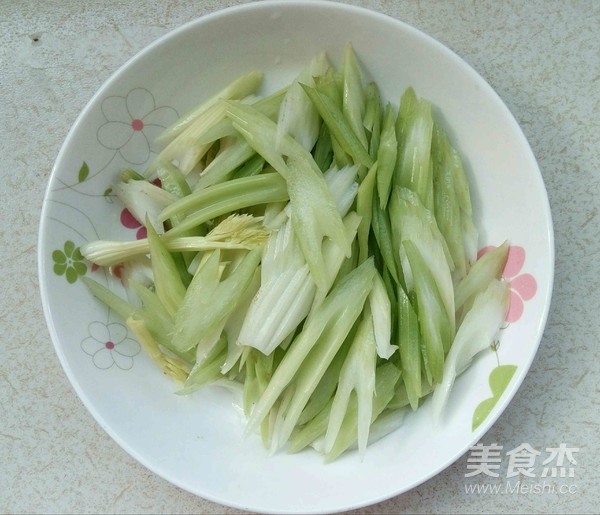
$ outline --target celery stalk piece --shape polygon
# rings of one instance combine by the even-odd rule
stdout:
[[[357,195],[357,214],[362,218],[358,230],[359,258],[359,262],[365,261],[369,256],[369,249],[368,245],[371,229],[371,225],[373,217],[373,203],[374,191],[377,179],[377,172],[378,164],[376,161],[366,174],[359,187]]]
[[[95,297],[108,307],[114,311],[124,320],[126,320],[135,314],[140,308],[126,301],[106,287],[94,280],[86,276],[82,276],[81,279],[92,294]]]
[[[159,213],[168,205],[177,200],[176,196],[145,180],[133,180],[126,182],[119,181],[113,185],[113,191],[138,222],[144,226],[148,218],[158,233],[164,233],[163,224],[158,222]]]
[[[500,279],[508,258],[509,244],[507,240],[502,245],[485,253],[470,269],[468,273],[457,285],[455,292],[455,303],[457,312],[464,306],[468,306],[476,296],[484,290],[493,279]]]
[[[285,413],[283,421],[277,433],[275,445],[279,447],[284,446],[290,436],[310,398],[323,376],[360,316],[364,306],[365,296],[359,295],[360,302],[352,305],[342,311],[336,320],[328,323],[315,344],[303,361],[301,366],[296,373],[290,387],[294,387],[294,393]],[[369,382],[365,377],[365,383]]]
[[[182,389],[176,392],[179,395],[187,395],[199,389],[203,386],[213,383],[222,378],[221,367],[226,357],[228,343],[226,337],[222,336],[212,348],[204,360],[196,363],[189,372]]]
[[[178,161],[178,166],[183,174],[187,176],[192,169],[196,166],[213,145],[215,141],[210,141],[206,143],[200,142],[206,140],[206,133],[208,132],[225,118],[226,106],[225,101],[218,101],[212,105],[191,123],[159,153],[157,157],[148,167],[146,171],[146,175],[153,175],[159,162],[165,162]]]
[[[457,333],[446,359],[441,383],[437,385],[433,393],[432,402],[432,410],[435,422],[439,422],[448,398],[456,376],[462,373],[470,364],[475,355],[489,347],[493,343],[493,339],[503,324],[510,303],[510,290],[509,283],[493,279],[484,291],[478,294],[471,308],[466,315]]]
[[[194,282],[198,274],[193,278],[180,309],[175,314],[175,329],[173,337],[173,345],[182,352],[195,346],[203,336],[213,334],[227,319],[236,308],[252,280],[255,270],[260,262],[262,249],[258,248],[247,253],[235,270],[225,279],[217,284],[210,295],[205,295],[203,288],[194,288]]]
[[[147,232],[147,239],[149,247],[152,268],[155,290],[158,297],[165,307],[170,316],[174,316],[182,302],[186,292],[186,288],[181,278],[178,267],[171,254],[149,221],[146,222]]]
[[[365,110],[365,95],[363,89],[363,83],[361,70],[357,57],[351,44],[349,42],[345,47],[341,69],[343,78],[342,105],[342,111],[354,133],[366,150],[368,148],[368,144],[363,121]]]
[[[421,337],[419,327],[419,320],[415,311],[407,295],[402,286],[398,286],[397,290],[398,306],[398,329],[397,333],[402,375],[402,379],[406,389],[407,399],[413,410],[416,410],[419,404],[419,400],[422,396],[421,363]]]
[[[321,123],[319,134],[315,145],[313,149],[313,156],[317,165],[320,170],[326,170],[330,168],[333,162],[333,150],[331,136],[325,123]]]
[[[178,167],[169,162],[160,162],[157,167],[157,175],[161,182],[161,188],[166,191],[179,198],[189,195],[191,191],[189,184],[187,183],[184,175]]]
[[[83,256],[90,261],[100,266],[112,266],[140,255],[147,254],[150,249],[148,238],[132,241],[122,241],[100,240],[87,243],[82,246],[81,251]],[[262,241],[258,238],[255,244],[213,240],[206,237],[197,236],[160,238],[164,245],[171,252],[183,251],[198,252],[220,249],[251,249]]]
[[[402,96],[398,115],[400,130],[398,161],[398,166],[395,177],[395,184],[409,189],[415,192],[421,201],[428,209],[432,209],[431,199],[432,182],[430,162],[433,122],[430,103],[423,99],[417,99],[413,89],[409,87]]]
[[[359,186],[357,181],[357,177],[359,169],[358,165],[344,167],[340,169],[335,166],[328,169],[324,174],[325,180],[334,200],[340,216],[344,218],[353,204],[358,191]]]
[[[223,99],[241,99],[256,92],[262,83],[263,77],[263,73],[253,70],[238,77],[214,95],[197,106],[183,116],[166,129],[157,140],[157,143],[163,144],[171,141],[191,125],[195,120],[206,112],[211,107]]]
[[[447,317],[451,325],[451,332],[454,332],[454,316],[455,312],[454,291],[451,272],[452,259],[447,248],[445,240],[438,227],[434,215],[422,203],[417,194],[406,188],[394,188],[390,202],[390,216],[393,221],[392,228],[395,245],[399,252],[403,272],[406,283],[407,293],[413,288],[414,275],[409,265],[401,242],[407,240],[411,241],[418,249],[420,254],[425,261],[428,269],[435,279],[436,286],[443,301]]]
[[[332,136],[342,148],[347,153],[353,158],[355,164],[359,164],[369,167],[373,165],[373,160],[369,154],[365,146],[356,135],[342,112],[331,98],[316,89],[304,84],[300,84],[313,103],[326,124]]]
[[[165,208],[160,215],[161,219],[166,219],[179,213],[188,213],[186,219],[168,231],[167,234],[172,237],[222,215],[252,206],[287,200],[289,196],[285,180],[276,173],[265,173],[260,175],[232,180],[195,192]]]
[[[244,321],[252,300],[259,290],[261,279],[260,270],[257,268],[250,284],[244,292],[236,310],[229,316],[224,326],[224,332],[227,336],[228,344],[226,358],[222,364],[221,370],[222,374],[226,374],[239,362],[244,348],[239,341],[239,337]]]
[[[377,174],[377,186],[381,210],[386,208],[391,190],[397,157],[398,147],[395,129],[395,118],[393,106],[388,102],[385,111],[379,144],[377,152],[378,171]]]
[[[321,120],[318,112],[298,83],[304,83],[314,86],[314,78],[323,75],[331,66],[326,54],[322,52],[313,58],[290,85],[281,105],[278,117],[276,138],[275,143],[276,148],[280,148],[284,135],[290,135],[308,151],[312,150],[318,138]]]
[[[327,327],[338,326],[339,334],[343,333],[347,334],[362,309],[365,300],[370,290],[375,270],[372,260],[368,260],[355,269],[342,280],[328,295],[320,306],[320,309],[307,320],[302,331],[292,343],[275,372],[267,388],[256,405],[248,422],[246,430],[247,434],[253,432],[267,415],[283,391],[303,366],[304,361]],[[298,418],[306,403],[299,407]]]
[[[282,148],[278,150],[273,148],[272,142],[276,136],[276,125],[270,120],[248,106],[230,104],[228,115],[232,117],[236,127],[256,151],[284,177],[290,199],[292,224],[298,237],[300,246],[316,284],[319,289],[323,288],[326,281],[321,250],[322,238],[329,237],[349,254],[350,244],[345,237],[343,223],[324,178],[310,153],[290,137],[284,137],[281,143]],[[288,155],[287,163],[282,155]]]
[[[372,425],[384,411],[394,394],[396,384],[400,376],[400,372],[394,364],[387,362],[378,367],[375,373],[375,390],[376,394],[373,398],[372,411],[370,422]],[[340,430],[332,449],[326,454],[325,458],[327,462],[331,462],[348,449],[357,441],[358,433],[358,404],[356,395],[352,395]]]
[[[384,362],[375,370],[375,390],[376,394],[373,398],[373,417],[371,428],[390,403],[394,396],[394,390],[400,376],[400,372],[391,362]],[[291,453],[298,452],[320,439],[324,440],[333,399],[330,399],[326,406],[306,424],[297,428],[291,436],[287,451]],[[336,445],[338,455],[351,446],[356,440],[356,431],[357,409],[356,395],[351,395],[342,428],[343,434],[339,435]],[[324,452],[324,441],[319,448],[319,452]],[[335,458],[330,458],[329,461]]]
[[[254,150],[243,139],[239,138],[231,145],[219,153],[215,158],[201,173],[198,181],[195,187],[195,191],[201,190],[212,185],[222,183],[231,177],[237,168],[243,164],[255,154]]]
[[[412,272],[419,313],[425,313],[427,316],[419,316],[419,323],[425,344],[427,358],[433,381],[439,383],[442,378],[444,359],[445,354],[449,349],[454,337],[454,317],[450,320],[446,312],[434,278],[418,248],[411,240],[405,240],[403,244]]]
[[[126,320],[127,325],[135,335],[136,339],[156,364],[160,367],[164,374],[181,383],[185,381],[189,373],[190,369],[186,363],[175,357],[169,356],[161,351],[159,345],[154,339],[143,320],[139,320],[131,317]]]
[[[263,157],[256,153],[251,157],[241,166],[234,172],[233,177],[235,179],[254,176],[260,174],[265,167],[266,162]]]
[[[337,387],[340,376],[340,372],[350,348],[349,344],[353,341],[356,331],[356,323],[345,342],[335,356],[318,384],[301,414],[296,425],[301,426],[308,423],[313,419],[329,404],[330,408],[332,399]]]
[[[363,125],[368,132],[369,145],[368,150],[372,159],[376,159],[380,138],[381,127],[382,109],[381,99],[378,86],[375,82],[368,82],[364,89],[365,97],[365,113],[363,119]]]
[[[381,358],[388,359],[399,347],[391,344],[392,328],[392,309],[391,302],[381,275],[377,272],[374,278],[373,287],[369,296],[370,315],[373,321],[373,329],[376,345],[377,355]]]
[[[196,354],[194,350],[183,352],[179,352],[172,344],[171,338],[174,327],[174,320],[165,309],[162,303],[155,292],[149,288],[135,281],[131,281],[130,284],[134,292],[142,303],[142,307],[135,313],[135,318],[143,320],[148,330],[159,345],[172,352],[188,363],[194,363]]]
[[[364,457],[372,415],[372,409],[375,384],[376,349],[373,319],[368,313],[361,321],[349,352],[340,372],[338,387],[332,404],[327,431],[325,438],[325,453],[329,453],[334,445],[343,422],[351,392],[355,391],[357,397],[358,411],[357,427],[359,452]]]
[[[404,284],[404,279],[401,275],[402,271],[400,264],[400,258],[398,254],[398,248],[394,249],[392,230],[389,212],[381,209],[377,196],[372,202],[372,209],[373,209],[371,226],[385,265],[395,282]]]

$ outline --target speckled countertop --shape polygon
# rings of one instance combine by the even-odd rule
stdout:
[[[37,232],[44,191],[53,162],[74,119],[102,83],[128,58],[166,32],[196,17],[240,2],[228,0],[192,1],[65,1],[0,0],[0,215],[2,220],[0,254],[2,290],[0,319],[0,513],[238,513],[184,492],[143,468],[105,434],[79,400],[63,372],[51,344],[40,301],[36,263]],[[410,492],[361,511],[365,513],[598,513],[597,491],[600,475],[596,460],[600,446],[600,316],[599,245],[600,172],[600,1],[493,0],[415,1],[366,0],[349,2],[366,6],[405,21],[438,39],[468,61],[497,91],[521,125],[539,163],[547,187],[555,224],[556,266],[554,297],[545,334],[530,372],[513,402],[481,441],[486,444],[497,443],[510,450],[525,442],[536,448],[558,447],[562,443],[579,450],[568,492],[492,493],[466,493],[467,455],[433,479]]]

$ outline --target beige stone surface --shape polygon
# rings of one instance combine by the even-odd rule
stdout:
[[[0,266],[0,513],[239,513],[184,492],[145,469],[113,442],[88,413],[70,385],[56,357],[42,312],[36,267],[37,233],[44,191],[54,161],[71,124],[92,95],[119,66],[153,40],[189,20],[239,2],[228,0],[192,1],[0,0]],[[467,456],[413,491],[360,511],[366,513],[597,513],[600,476],[596,460],[600,446],[599,374],[600,370],[599,208],[600,199],[600,1],[487,0],[419,1],[353,0],[353,4],[366,6],[404,21],[433,36],[465,59],[495,88],[522,127],[539,162],[552,206],[556,240],[556,271],[554,297],[545,334],[530,373],[510,406],[481,441],[486,444],[497,443],[510,450],[525,442],[538,449],[565,444],[579,448],[571,492],[513,493],[466,493]]]

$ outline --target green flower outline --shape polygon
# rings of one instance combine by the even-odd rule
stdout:
[[[84,259],[79,247],[76,247],[74,242],[68,239],[64,244],[63,250],[54,250],[52,253],[52,258],[54,263],[53,270],[56,275],[60,276],[65,275],[66,279],[69,284],[72,284],[76,282],[78,277],[86,274],[87,270],[87,266],[83,261]]]

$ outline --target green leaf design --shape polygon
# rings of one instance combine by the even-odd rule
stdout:
[[[89,174],[89,168],[88,164],[84,161],[79,171],[78,176],[78,182],[80,183],[86,180]]]
[[[497,403],[503,393],[509,384],[513,376],[517,369],[516,365],[501,365],[493,369],[489,377],[489,383],[492,393],[492,397],[484,400],[477,406],[473,414],[472,427],[473,431],[485,420]]]

